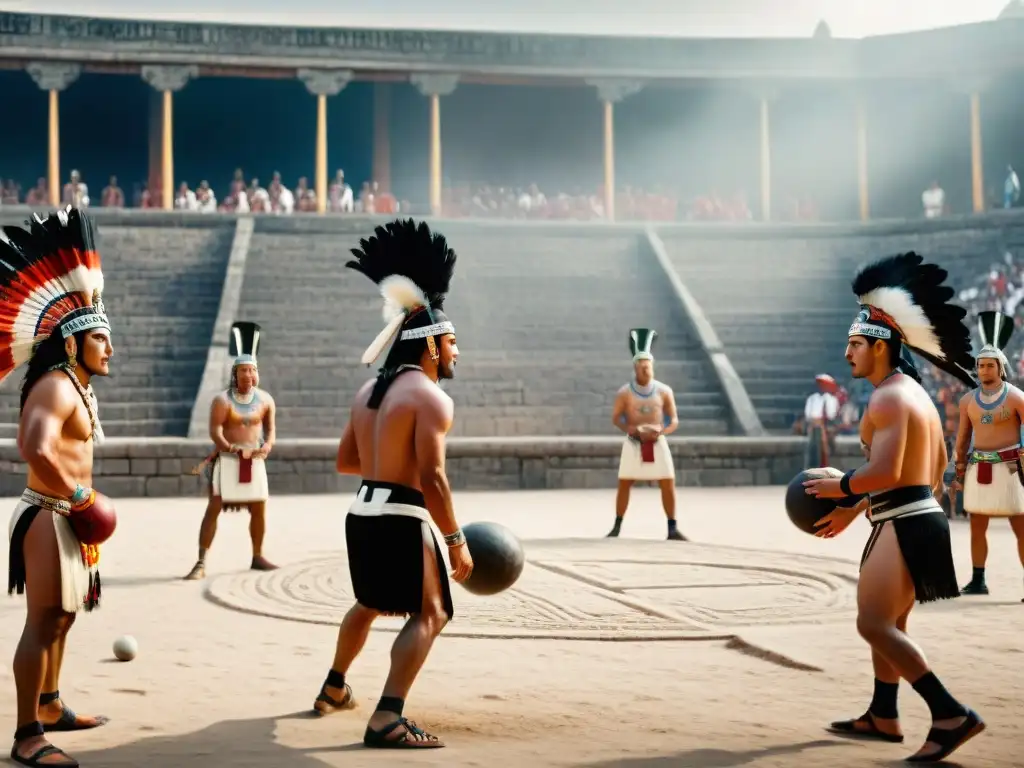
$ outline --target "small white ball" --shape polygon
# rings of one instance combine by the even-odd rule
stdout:
[[[116,658],[121,661],[131,661],[136,657],[138,650],[138,644],[135,638],[129,635],[125,635],[117,639],[113,646],[113,652]]]

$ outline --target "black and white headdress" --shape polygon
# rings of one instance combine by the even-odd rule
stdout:
[[[937,265],[925,263],[920,255],[912,252],[885,258],[861,269],[851,285],[861,308],[847,335],[895,341],[925,358],[938,368],[972,387],[976,385],[973,373],[974,360],[971,354],[970,332],[963,322],[967,310],[950,303],[956,292],[944,283],[949,273]],[[900,368],[914,367],[905,353]]]
[[[347,262],[345,266],[363,274],[375,282],[384,298],[383,316],[387,324],[363,354],[361,362],[369,366],[377,359],[391,340],[401,331],[398,342],[420,339],[454,333],[454,326],[443,313],[443,306],[454,271],[456,255],[442,234],[431,232],[426,222],[404,221],[398,220],[376,228],[372,237],[360,240],[360,247],[351,251],[357,260]]]
[[[251,365],[258,369],[257,355],[261,336],[261,326],[252,322],[236,322],[232,326],[229,338],[229,354],[233,359],[232,368],[242,365]]]
[[[979,359],[994,359],[999,362],[1001,378],[1006,379],[1009,362],[1004,352],[1014,331],[1014,321],[1012,317],[997,311],[983,311],[978,314],[978,329],[982,347],[975,358]]]

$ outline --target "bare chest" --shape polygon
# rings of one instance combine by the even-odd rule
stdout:
[[[657,388],[650,394],[645,396],[636,392],[631,388],[627,393],[627,399],[626,410],[631,419],[648,422],[654,422],[661,419],[664,411],[664,400],[662,392]]]
[[[979,389],[974,392],[968,405],[968,415],[975,429],[983,429],[987,428],[996,429],[1007,427],[1015,429],[1019,427],[1019,421],[1015,394],[1010,387],[1005,387],[1001,393],[990,395],[986,395]]]

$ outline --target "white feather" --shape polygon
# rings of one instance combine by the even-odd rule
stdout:
[[[903,331],[907,345],[934,356],[945,361],[945,355],[929,319],[923,309],[915,304],[911,294],[902,288],[890,287],[877,288],[859,297],[860,303],[876,307],[891,316]]]
[[[392,318],[385,328],[378,335],[364,353],[361,359],[361,363],[365,365],[370,365],[379,358],[384,349],[393,338],[399,331],[405,319],[404,312]]]
[[[427,299],[424,293],[414,281],[404,275],[392,275],[383,279],[379,284],[380,291],[385,300],[383,313],[385,321],[389,322],[397,317],[405,314],[417,307],[427,305]]]

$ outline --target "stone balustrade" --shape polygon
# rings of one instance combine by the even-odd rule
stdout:
[[[452,487],[459,490],[489,490],[615,488],[621,439],[610,437],[495,438],[453,438],[448,442],[447,471]],[[168,438],[139,439],[111,438],[96,449],[94,485],[112,498],[201,496],[207,491],[204,479],[189,472],[211,451],[210,441]],[[805,439],[798,437],[711,437],[707,438],[668,438],[675,459],[678,486],[724,487],[786,484],[801,469]],[[309,494],[354,491],[359,479],[335,473],[337,439],[284,440],[278,441],[267,465],[273,494]],[[20,495],[25,483],[26,467],[13,440],[0,440],[0,493],[7,496]],[[838,438],[834,465],[846,470],[864,462],[856,438]]]

